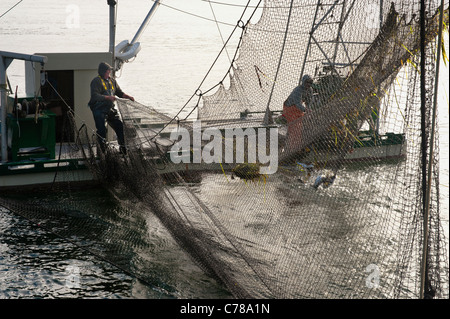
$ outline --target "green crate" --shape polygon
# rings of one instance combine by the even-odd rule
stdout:
[[[8,138],[8,145],[10,152],[11,161],[29,160],[35,158],[44,158],[55,159],[55,147],[56,143],[55,130],[55,114],[45,110],[36,120],[34,115],[23,118],[17,118],[12,114],[8,114],[7,118]]]

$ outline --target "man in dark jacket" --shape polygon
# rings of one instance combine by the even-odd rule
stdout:
[[[98,69],[98,73],[99,75],[92,80],[90,85],[91,93],[91,97],[88,104],[92,111],[97,131],[97,135],[98,143],[102,151],[105,151],[106,131],[106,122],[111,126],[116,133],[121,152],[125,154],[126,153],[123,124],[119,116],[117,111],[114,107],[114,101],[116,100],[116,96],[134,101],[134,98],[124,93],[114,79],[110,77],[112,69],[110,65],[104,62],[100,62]]]

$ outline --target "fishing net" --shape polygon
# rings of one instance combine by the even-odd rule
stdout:
[[[242,32],[235,59],[223,80],[205,94],[199,90],[192,96],[198,98],[188,116],[198,111],[198,120],[168,116],[136,102],[119,100],[117,104],[125,126],[127,154],[121,154],[113,142],[104,153],[97,151],[94,144],[78,143],[77,147],[93,175],[121,201],[135,201],[149,209],[169,231],[178,244],[206,271],[222,282],[236,298],[449,298],[448,254],[440,207],[438,134],[434,134],[433,111],[440,14],[439,2],[427,1],[424,19],[420,19],[421,1],[294,1],[266,0],[258,23],[239,21],[235,30]],[[308,74],[313,80],[305,112],[289,114],[285,100]],[[89,131],[78,129],[79,141],[89,140]]]

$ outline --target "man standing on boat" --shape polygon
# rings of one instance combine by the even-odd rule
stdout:
[[[114,104],[116,96],[134,101],[134,98],[124,93],[114,79],[110,77],[112,69],[110,65],[104,62],[100,62],[98,69],[98,73],[99,75],[92,80],[90,85],[91,93],[91,97],[88,104],[92,111],[97,132],[97,137],[100,148],[103,152],[105,151],[106,139],[106,122],[111,126],[116,133],[121,153],[126,154],[123,124],[116,109],[115,109]]]
[[[306,111],[311,108],[313,101],[313,79],[308,75],[304,75],[302,79],[302,83],[293,90],[284,103],[282,116],[286,119],[288,127],[287,139],[287,145],[290,149],[294,149],[300,142],[301,138],[301,131],[302,119]]]
[[[312,90],[313,79],[309,75],[305,75],[302,79],[302,83],[293,90],[284,103],[283,108],[283,116],[286,117],[287,121],[290,122],[304,115],[304,114],[309,107],[312,102],[313,98],[313,88]]]

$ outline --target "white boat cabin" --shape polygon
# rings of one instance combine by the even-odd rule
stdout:
[[[110,53],[106,52],[98,52],[94,53],[37,53],[35,54],[48,57],[48,62],[42,67],[40,63],[32,62],[25,62],[26,94],[31,97],[35,95],[35,92],[39,92],[43,102],[48,110],[52,111],[56,116],[56,143],[63,142],[73,142],[76,132],[67,136],[62,136],[61,132],[61,128],[63,117],[67,115],[68,107],[72,108],[75,114],[76,130],[84,123],[90,130],[95,130],[95,126],[91,110],[87,105],[90,98],[90,83],[92,79],[98,75],[98,66],[101,61],[110,62],[112,58]],[[41,72],[44,70],[47,82],[41,87]],[[113,132],[109,129],[108,139],[113,138]]]

